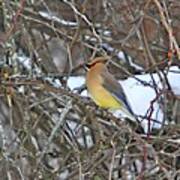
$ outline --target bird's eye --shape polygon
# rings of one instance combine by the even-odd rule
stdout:
[[[88,63],[84,66],[87,66],[85,67],[89,69],[91,66],[92,65]]]
[[[97,65],[98,64],[103,64],[107,61],[102,61],[102,59],[97,59],[99,60],[94,60],[96,61],[89,62],[85,64],[85,68],[88,70],[93,67]]]
[[[96,62],[90,62],[86,64],[86,66],[88,69],[93,67],[94,66],[100,62],[98,61],[94,61]]]

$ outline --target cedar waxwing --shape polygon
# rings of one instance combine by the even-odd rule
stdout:
[[[115,109],[119,109],[127,115],[130,119],[135,120],[135,116],[129,104],[123,89],[119,83],[113,76],[114,75],[110,74],[106,66],[106,63],[108,59],[105,57],[97,57],[99,58],[95,58],[92,62],[86,64],[86,67],[88,71],[86,77],[86,82],[87,88],[91,96],[97,105],[104,108]]]

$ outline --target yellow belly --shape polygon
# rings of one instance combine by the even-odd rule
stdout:
[[[89,91],[93,99],[97,105],[104,108],[119,109],[121,106],[119,102],[107,91],[102,87],[100,86],[101,87],[97,87],[94,89],[95,88],[91,89],[90,87]]]

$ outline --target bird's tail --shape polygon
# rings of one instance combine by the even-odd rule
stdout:
[[[121,107],[121,110],[126,117],[134,121],[137,121],[137,117],[136,116],[133,112],[133,111],[130,112],[127,108],[123,107]]]

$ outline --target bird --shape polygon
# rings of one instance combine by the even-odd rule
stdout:
[[[108,70],[106,63],[109,58],[109,56],[105,57],[101,56],[103,57],[97,57],[85,65],[87,70],[86,77],[86,86],[88,91],[95,103],[96,104],[102,108],[114,110],[120,109],[126,116],[132,120],[136,120],[135,115],[129,103],[126,95],[121,85],[115,78]]]

